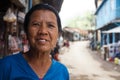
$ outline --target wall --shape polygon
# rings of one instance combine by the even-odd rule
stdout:
[[[103,2],[96,12],[95,15],[96,13],[96,29],[97,29],[101,28],[109,23],[114,20],[118,18],[120,18],[120,0],[107,0],[103,1]]]

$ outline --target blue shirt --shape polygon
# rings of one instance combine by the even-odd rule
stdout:
[[[25,59],[22,55],[22,53],[18,53],[20,54],[16,54],[14,55],[8,56],[4,58],[0,61],[0,80],[40,80],[39,78],[29,65]],[[69,74],[67,69],[64,65],[59,62],[58,62],[53,59],[52,58],[52,63],[49,69],[46,74],[43,78],[42,80],[69,80]]]

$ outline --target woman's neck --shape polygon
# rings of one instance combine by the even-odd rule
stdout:
[[[48,54],[43,53],[43,55],[41,54],[37,56],[35,56],[34,57],[35,53],[28,52],[24,54],[25,59],[29,62],[28,63],[37,75],[41,78],[43,78],[46,73],[50,67],[52,62],[51,60],[51,56]],[[33,55],[33,56],[32,56],[32,55]]]
[[[25,56],[25,57],[28,61],[29,62],[31,63],[44,65],[46,63],[51,62],[51,57],[49,53],[37,53],[32,51],[28,51]]]

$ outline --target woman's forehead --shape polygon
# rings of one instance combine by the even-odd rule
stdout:
[[[34,12],[30,15],[33,15],[35,13],[38,15],[44,14],[42,13],[49,15],[47,14],[51,14],[55,16],[56,16],[55,13],[49,10],[44,9],[46,10],[43,9],[38,10],[32,11]]]
[[[55,20],[57,21],[57,19],[56,15],[52,12],[48,10],[36,10],[38,11],[34,11],[31,16],[32,20],[33,18],[36,19],[42,19]]]

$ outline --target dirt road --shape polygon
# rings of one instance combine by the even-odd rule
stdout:
[[[70,48],[68,49],[64,47],[60,50],[61,52],[60,56],[59,56],[61,60],[61,62],[67,66],[70,74],[70,78],[72,78],[69,80],[120,80],[120,71],[119,73],[116,69],[119,67],[120,67],[120,66],[113,66],[112,64],[106,61],[105,61],[98,56],[96,56],[96,52],[94,52],[89,49],[88,48],[88,43],[90,42],[86,41],[82,41],[80,42],[74,42],[70,44]]]

